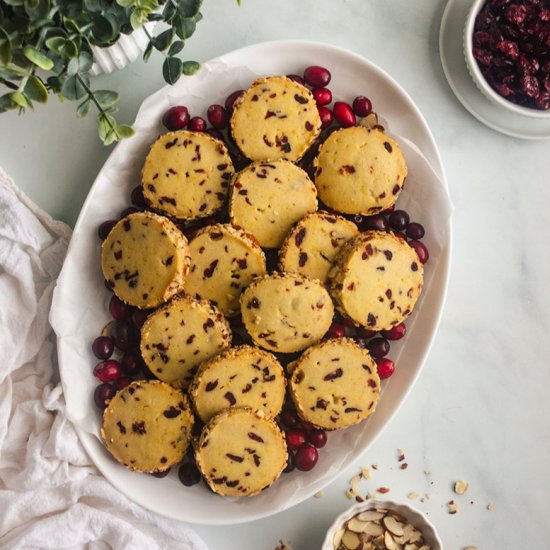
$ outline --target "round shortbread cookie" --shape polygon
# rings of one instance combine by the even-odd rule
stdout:
[[[360,325],[376,331],[389,329],[405,319],[412,311],[421,292],[423,283],[423,266],[414,250],[402,239],[391,233],[369,231],[359,235],[346,243],[338,255],[332,268],[329,273],[329,288],[338,310]]]
[[[258,346],[275,352],[290,353],[302,350],[318,342],[330,327],[334,312],[334,307],[328,292],[320,282],[295,274],[282,274],[276,273],[254,281],[241,295],[241,309],[243,322],[247,331]]]
[[[169,303],[153,312],[146,320],[141,329],[141,338],[140,347],[142,356],[147,366],[156,377],[179,388],[187,388],[197,371],[200,364],[231,345],[231,331],[228,323],[220,311],[208,302],[196,300],[187,296],[178,296]]]
[[[232,161],[224,144],[205,133],[182,130],[165,134],[159,137],[151,147],[142,170],[142,183],[144,197],[151,206],[177,219],[194,219],[208,216],[221,208],[226,200],[230,181],[234,173]]]
[[[119,462],[132,470],[142,472],[155,472],[164,471],[182,460],[190,441],[194,418],[189,406],[187,397],[171,386],[159,381],[135,381],[115,394],[104,411],[101,435],[109,452]]]
[[[107,283],[116,295],[125,303],[142,308],[156,307],[169,299],[181,290],[189,267],[187,240],[174,224],[168,219],[150,212],[137,212],[129,215],[119,221],[110,232],[102,245],[102,270]]]
[[[380,383],[376,365],[367,350],[360,348],[350,337],[328,340],[306,350],[295,363],[290,381],[290,393],[300,417],[320,428],[329,429],[344,428],[361,422],[373,412],[380,393]]]
[[[312,94],[307,88],[283,76],[274,76],[257,79],[235,103],[231,121],[231,132],[236,144],[250,160],[271,160],[283,158],[295,162],[301,158],[320,133],[321,122],[316,103]]]
[[[232,223],[243,228],[254,236],[263,248],[279,248],[292,226],[299,220],[309,213],[317,210],[317,191],[306,172],[287,160],[269,161],[262,161],[251,164],[235,176],[231,189],[229,205],[229,214]]]
[[[279,252],[279,265],[282,272],[297,273],[325,282],[329,271],[336,256],[342,245],[358,233],[357,226],[352,222],[342,217],[325,212],[320,211],[309,215],[298,222],[286,238]]]
[[[244,231],[229,224],[218,224],[209,226],[200,231],[189,244],[189,251],[191,258],[191,263],[184,287],[186,293],[198,299],[207,299],[216,305],[225,315],[230,316],[237,314],[240,310],[239,298],[242,292],[256,277],[266,275],[266,260],[262,249],[252,236]]]
[[[402,189],[407,173],[406,163],[397,143],[380,130],[358,126],[339,130],[331,134],[321,146],[318,155],[314,161],[315,173],[315,181],[320,199],[328,206],[343,213],[372,215],[388,208],[395,203]]]
[[[189,390],[189,394],[193,401],[197,414],[205,422],[226,408],[247,406],[264,412],[267,417],[274,418],[281,410],[285,395],[285,378],[283,368],[272,354],[255,347],[243,345],[222,352],[201,366]]]
[[[256,494],[270,486],[282,473],[288,458],[285,439],[277,424],[271,419],[264,418],[262,412],[249,408],[231,408],[213,417],[203,430],[195,450],[196,462],[210,488],[218,494],[228,496],[250,496]]]

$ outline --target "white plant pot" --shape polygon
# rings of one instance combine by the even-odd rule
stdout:
[[[104,48],[92,47],[94,62],[88,74],[93,76],[110,73],[116,69],[121,69],[136,60],[138,56],[144,52],[147,46],[149,39],[143,27],[138,28],[129,35],[121,35],[117,42],[111,46]],[[152,21],[145,24],[144,26],[151,35],[156,23]]]

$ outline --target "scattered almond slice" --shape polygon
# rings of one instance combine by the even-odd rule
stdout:
[[[414,500],[418,498],[420,496],[419,493],[412,491],[414,492],[410,492],[407,496],[409,499]]]
[[[493,511],[494,509],[494,505],[491,503],[489,503],[486,507],[487,510],[489,511]]]
[[[454,487],[454,491],[455,493],[460,495],[465,494],[469,487],[469,485],[467,482],[462,480],[459,480],[455,482]]]
[[[320,490],[314,494],[314,497],[318,499],[319,498],[323,497],[324,495],[324,491],[322,490]]]
[[[468,546],[463,548],[465,549],[463,550],[478,550],[478,547],[476,546]]]
[[[361,473],[363,477],[367,480],[370,480],[371,478],[371,471],[368,467],[364,467],[361,469]]]
[[[452,500],[447,503],[448,513],[451,514],[456,514],[458,510],[458,504],[453,500]]]

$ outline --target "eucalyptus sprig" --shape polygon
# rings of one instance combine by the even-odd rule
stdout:
[[[179,56],[187,39],[191,37],[202,17],[200,10],[203,0],[0,0],[0,88],[6,88],[0,98],[0,113],[15,109],[21,113],[33,108],[34,103],[46,103],[51,93],[60,98],[78,102],[77,116],[84,117],[93,106],[97,111],[99,135],[105,146],[134,134],[131,126],[118,123],[115,116],[120,98],[116,91],[93,89],[89,72],[93,64],[93,47],[107,47],[115,43],[123,34],[128,34],[150,21],[163,22],[169,27],[154,37],[148,33],[149,42],[143,56],[146,62],[154,49],[164,53],[163,75],[166,82],[173,84],[184,74],[191,75],[201,66],[196,61],[183,61]]]

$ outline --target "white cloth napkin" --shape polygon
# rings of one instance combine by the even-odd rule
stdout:
[[[0,548],[93,548],[156,549],[173,548],[195,550],[206,550],[206,546],[188,526],[179,522],[162,518],[133,503],[111,486],[99,473],[86,454],[64,412],[65,404],[61,386],[56,379],[54,336],[48,318],[53,289],[65,255],[71,231],[67,225],[53,220],[29,200],[0,167]]]

